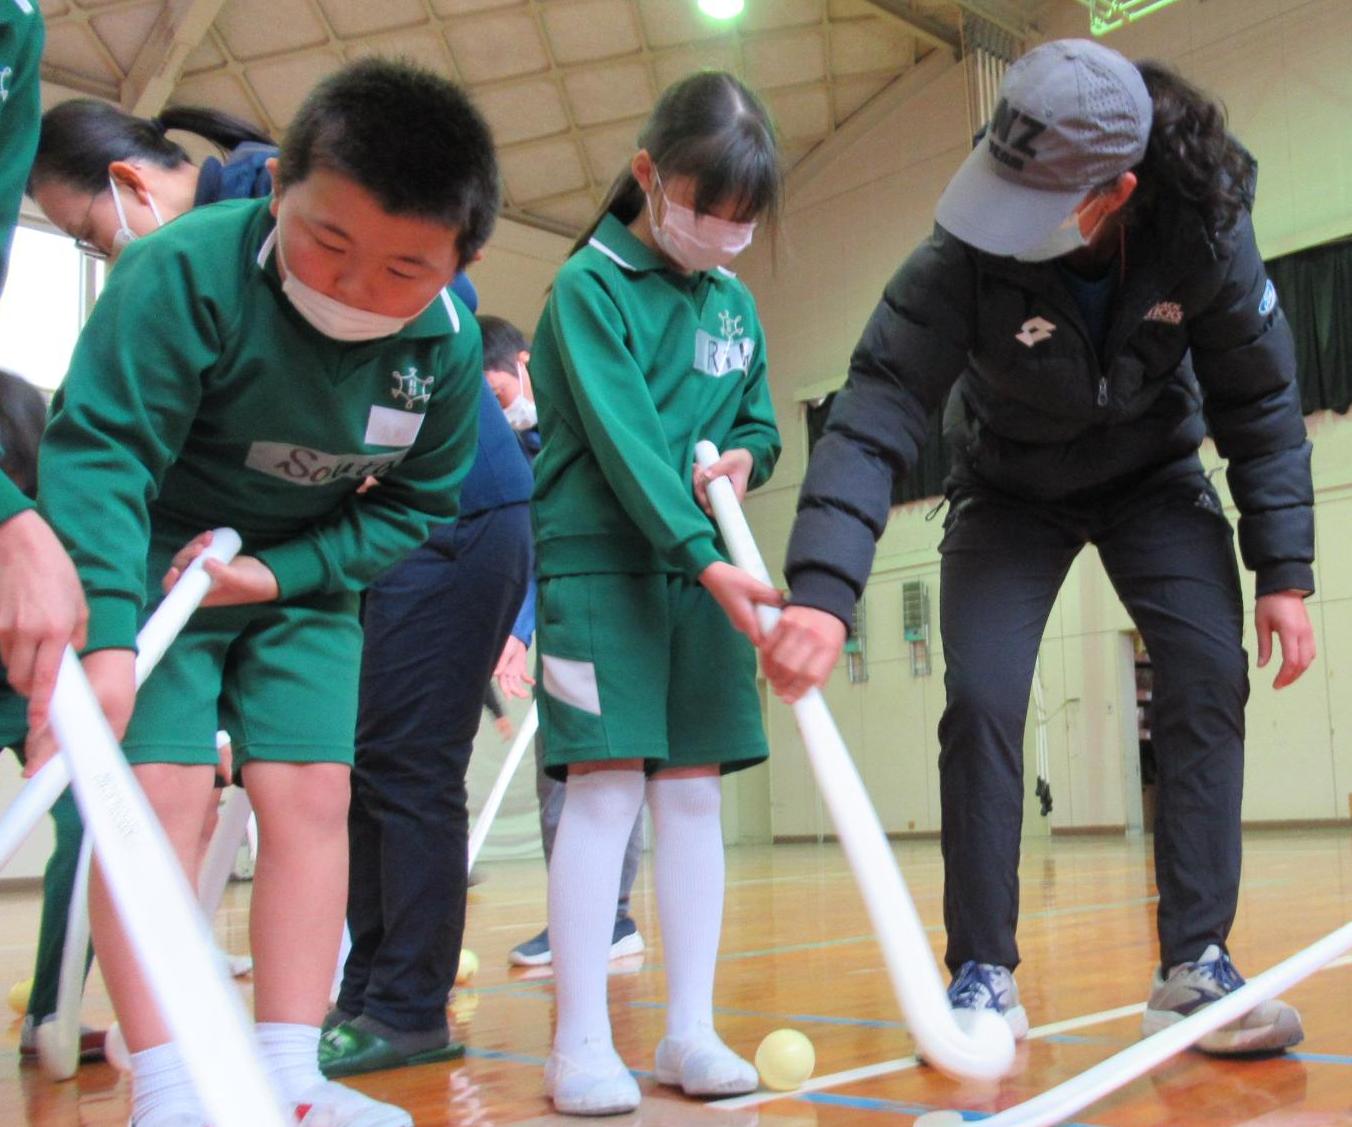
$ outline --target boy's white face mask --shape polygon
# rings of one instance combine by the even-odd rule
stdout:
[[[725,220],[709,215],[700,215],[685,205],[674,203],[666,193],[654,170],[657,189],[665,203],[664,218],[659,226],[654,213],[651,194],[645,196],[654,238],[664,253],[685,270],[700,271],[727,265],[751,243],[756,226],[756,222],[742,223]]]
[[[527,398],[523,393],[519,393],[515,399],[503,409],[508,422],[516,432],[529,430],[536,426],[538,421],[538,416],[535,403]]]
[[[287,267],[282,253],[280,231],[280,217],[272,236],[283,275],[282,290],[295,309],[316,330],[332,339],[345,342],[362,342],[393,336],[423,313],[436,299],[436,293],[421,310],[409,318],[391,316],[347,305],[316,290],[303,282]]]

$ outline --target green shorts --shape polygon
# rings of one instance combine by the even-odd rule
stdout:
[[[336,762],[352,765],[362,641],[357,594],[347,592],[299,597],[285,602],[197,610],[141,688],[123,746],[130,763],[216,764],[215,734],[220,727],[230,734],[236,771],[249,760],[284,762]],[[147,581],[157,587],[174,549],[166,544],[152,548]]]
[[[543,579],[539,583],[537,700],[546,773],[562,780],[570,763],[642,758],[648,773],[664,768],[716,764],[725,773],[756,765],[767,758],[754,648],[732,625],[714,599],[700,585],[683,577],[663,574],[587,574]]]

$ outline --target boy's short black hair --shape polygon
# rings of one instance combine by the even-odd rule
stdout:
[[[530,345],[523,333],[514,325],[505,319],[490,315],[477,316],[483,341],[484,371],[515,372],[518,354],[523,351],[529,351]]]
[[[19,376],[5,370],[0,370],[0,445],[3,449],[0,459],[0,469],[28,498],[35,498],[37,490],[38,445],[46,422],[47,406],[45,397],[38,389]]]
[[[315,169],[326,169],[348,177],[370,192],[389,213],[431,219],[459,229],[457,246],[462,268],[490,237],[500,202],[499,175],[491,132],[485,120],[460,87],[430,71],[403,61],[371,57],[347,65],[318,84],[305,100],[287,130],[281,147],[277,180],[282,189],[305,180]]]

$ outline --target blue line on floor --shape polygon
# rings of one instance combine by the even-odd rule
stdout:
[[[1315,1063],[1326,1063],[1344,1065],[1352,1065],[1352,1055],[1346,1055],[1304,1052],[1286,1052],[1286,1056],[1292,1059]]]
[[[794,1098],[800,1101],[847,1108],[896,1114],[904,1114],[916,1117],[936,1109],[933,1105],[909,1104],[896,1101],[874,1098],[847,1096],[823,1092],[804,1093]],[[958,1111],[966,1122],[976,1122],[989,1118],[992,1113],[963,1110]],[[1095,1127],[1095,1125],[1086,1123],[1071,1123],[1064,1127]]]

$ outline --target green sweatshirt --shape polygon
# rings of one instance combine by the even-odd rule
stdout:
[[[751,293],[731,273],[719,270],[680,276],[613,216],[606,216],[589,244],[563,264],[534,337],[531,365],[543,443],[537,459],[533,514],[540,576],[586,573],[682,573],[692,578],[720,559],[713,523],[695,501],[691,484],[695,442],[707,438],[724,450],[746,448],[754,457],[752,488],[768,480],[781,449],[767,381],[764,339]]]
[[[10,248],[27,180],[38,144],[41,112],[39,67],[45,35],[44,25],[36,0],[0,0],[0,290],[4,285]],[[5,513],[12,502],[7,500],[0,508],[0,513]]]
[[[475,456],[483,353],[477,323],[458,299],[446,292],[399,334],[367,343],[342,343],[321,335],[296,312],[281,290],[273,249],[274,222],[263,199],[222,203],[191,212],[124,251],[77,344],[40,451],[40,504],[69,549],[87,590],[91,613],[89,649],[132,647],[147,588],[146,559],[150,534],[175,537],[217,526],[233,526],[277,578],[282,600],[309,593],[360,589],[426,538],[432,525],[456,516],[459,487]],[[380,486],[358,496],[355,490],[371,474]]]

